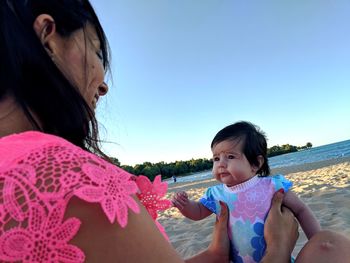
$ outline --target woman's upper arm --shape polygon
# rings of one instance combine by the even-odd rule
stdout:
[[[73,196],[69,203],[65,214],[65,218],[76,217],[81,220],[81,225],[79,231],[74,237],[70,243],[77,246],[84,251],[86,258],[86,262],[126,262],[131,263],[152,262],[156,263],[167,262],[184,262],[177,253],[164,238],[145,209],[139,202],[137,198],[134,198],[141,208],[139,215],[129,210],[127,226],[123,228],[117,223],[111,224],[103,212],[99,204],[88,203]]]

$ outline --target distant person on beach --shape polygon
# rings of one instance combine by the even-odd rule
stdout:
[[[173,182],[176,183],[177,181],[177,179],[175,175],[173,175],[172,178],[173,178]]]
[[[218,214],[220,209],[219,201],[227,203],[230,215],[229,220],[229,234],[231,241],[231,254],[234,262],[260,262],[265,252],[265,242],[263,238],[265,218],[270,209],[271,199],[276,191],[286,192],[283,201],[283,205],[289,208],[298,220],[308,239],[320,231],[320,225],[309,208],[290,190],[292,183],[281,175],[268,176],[270,172],[267,156],[267,143],[264,133],[256,126],[248,122],[241,121],[228,126],[218,132],[211,143],[211,147],[213,155],[213,175],[221,184],[208,188],[203,197],[197,202],[189,199],[187,193],[183,191],[175,194],[172,201],[184,216],[193,220],[202,220],[213,213]]]

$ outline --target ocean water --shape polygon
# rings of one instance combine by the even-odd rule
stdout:
[[[321,161],[340,158],[345,157],[350,157],[350,140],[349,140],[339,142],[321,146],[315,147],[297,152],[290,153],[277,156],[269,158],[270,169],[271,168],[286,167],[291,166]],[[176,178],[178,182],[189,182],[206,179],[212,178],[211,170],[190,175]],[[172,183],[172,180],[165,180],[170,184]]]

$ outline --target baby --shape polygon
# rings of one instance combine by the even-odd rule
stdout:
[[[212,172],[216,180],[223,183],[209,188],[198,202],[189,200],[186,192],[178,192],[173,197],[172,202],[184,216],[193,220],[201,220],[214,213],[219,215],[220,201],[227,203],[229,210],[229,235],[231,242],[231,257],[234,262],[260,262],[264,254],[266,247],[264,237],[264,222],[269,211],[272,197],[277,190],[285,192],[283,205],[287,207],[294,213],[309,240],[316,232],[320,231],[320,225],[310,210],[290,189],[293,184],[281,175],[268,176],[270,172],[267,156],[267,143],[264,133],[256,126],[248,122],[238,122],[224,128],[217,133],[211,144],[211,148],[213,155],[213,167]]]

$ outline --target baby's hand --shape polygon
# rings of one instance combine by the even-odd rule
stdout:
[[[186,192],[185,191],[181,191],[174,194],[171,200],[174,206],[178,208],[180,211],[185,208],[185,207],[189,202],[188,196]]]

